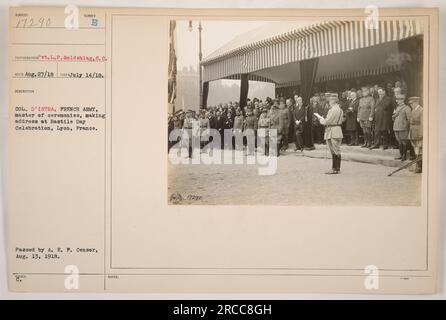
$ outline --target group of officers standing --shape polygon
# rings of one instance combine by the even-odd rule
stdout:
[[[420,97],[410,97],[406,100],[406,94],[402,93],[403,89],[399,87],[397,81],[397,86],[391,90],[376,86],[373,87],[365,86],[358,90],[352,89],[343,93],[345,98],[342,102],[342,108],[345,112],[345,131],[349,141],[348,145],[358,145],[358,135],[361,130],[363,134],[364,142],[360,147],[365,148],[374,149],[378,148],[387,149],[393,146],[399,149],[399,156],[395,159],[403,161],[407,160],[407,155],[409,152],[409,159],[413,160],[417,159],[415,172],[420,173],[422,170],[422,163],[421,159],[423,140],[423,109],[420,103]]]
[[[247,105],[242,107],[236,102],[201,109],[197,112],[190,110],[169,115],[169,132],[174,129],[182,129],[191,130],[194,122],[198,120],[200,130],[215,129],[220,133],[222,148],[236,147],[233,141],[228,143],[224,138],[224,130],[231,130],[235,133],[245,133],[245,145],[247,135],[253,135],[257,145],[257,131],[261,128],[265,155],[268,155],[269,145],[269,130],[276,129],[277,139],[271,149],[275,156],[279,156],[281,151],[288,149],[290,141],[295,143],[295,151],[314,150],[314,143],[326,143],[332,155],[332,168],[327,174],[336,174],[340,172],[341,160],[340,146],[343,140],[349,145],[358,145],[359,132],[362,131],[363,143],[360,147],[373,149],[381,147],[386,150],[394,137],[400,153],[398,159],[403,161],[407,159],[407,151],[411,152],[412,160],[417,156],[421,159],[417,163],[415,172],[421,172],[423,108],[420,106],[420,97],[411,97],[406,101],[406,97],[397,86],[388,94],[388,90],[378,86],[364,86],[360,90],[352,89],[344,91],[340,95],[332,92],[315,94],[306,106],[301,96],[295,94],[293,98],[268,98],[264,101],[258,99],[248,100]],[[253,155],[255,150],[247,144],[247,154]],[[169,141],[169,148],[174,144]]]

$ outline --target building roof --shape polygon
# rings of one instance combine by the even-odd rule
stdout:
[[[205,64],[211,61],[226,55],[245,48],[274,40],[276,38],[278,39],[288,34],[294,33],[305,28],[318,24],[318,22],[312,21],[270,21],[261,26],[236,36],[230,41],[225,44],[204,58],[202,63]]]

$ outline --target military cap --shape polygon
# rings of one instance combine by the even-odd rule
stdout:
[[[328,98],[338,98],[338,94],[337,93],[329,92],[325,94],[325,97]]]
[[[408,102],[413,102],[411,101],[418,102],[419,102],[421,98],[419,97],[409,97]]]

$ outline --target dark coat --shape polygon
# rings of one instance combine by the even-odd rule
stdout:
[[[225,127],[226,117],[222,116],[218,117],[215,117],[214,122],[215,128],[221,133],[222,133]]]
[[[313,121],[313,113],[315,112],[313,106],[314,105],[309,105],[305,107],[307,108],[306,109],[305,122],[306,124],[307,122],[308,126],[311,126]]]
[[[231,113],[231,115],[229,118],[228,115],[225,119],[224,125],[224,129],[231,129],[233,128],[234,118]]]
[[[314,110],[312,105],[308,105],[305,109],[305,120],[303,124],[304,136],[304,143],[305,147],[310,148],[314,147],[313,138],[312,126],[313,124],[313,116]]]
[[[392,129],[392,122],[393,104],[392,100],[389,96],[385,96],[381,99],[376,100],[373,111],[373,116],[375,123],[375,131],[386,131]]]
[[[307,111],[305,107],[306,106],[301,106],[299,110],[299,106],[296,105],[295,109],[293,113],[293,117],[295,129],[297,131],[302,132],[303,130],[303,122],[305,121],[306,111]],[[301,121],[300,122],[298,126],[295,122],[297,121]]]
[[[357,125],[357,117],[358,113],[359,99],[355,99],[354,101],[350,101],[348,107],[345,112],[346,114],[346,131],[357,131],[358,126]]]
[[[210,128],[215,129],[217,129],[216,123],[215,119],[217,118],[213,116],[211,116],[207,119],[209,119],[210,127]]]

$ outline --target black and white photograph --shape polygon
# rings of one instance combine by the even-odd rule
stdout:
[[[168,109],[168,203],[176,205],[263,205],[346,206],[420,206],[422,197],[423,143],[423,21],[415,19],[406,20],[375,17],[361,20],[294,21],[227,21],[171,20],[169,28]]]
[[[0,232],[0,298],[55,297],[71,293],[75,297],[170,299],[175,302],[161,307],[172,318],[198,316],[202,318],[283,315],[267,299],[376,299],[444,297],[444,224],[441,218],[445,158],[444,65],[439,54],[445,30],[439,19],[445,11],[436,3],[356,3],[265,3],[234,1],[206,4],[165,3],[117,5],[71,4],[53,6],[25,5],[8,0],[10,7],[0,6],[5,18],[3,30],[4,102],[4,208],[0,207]]]

